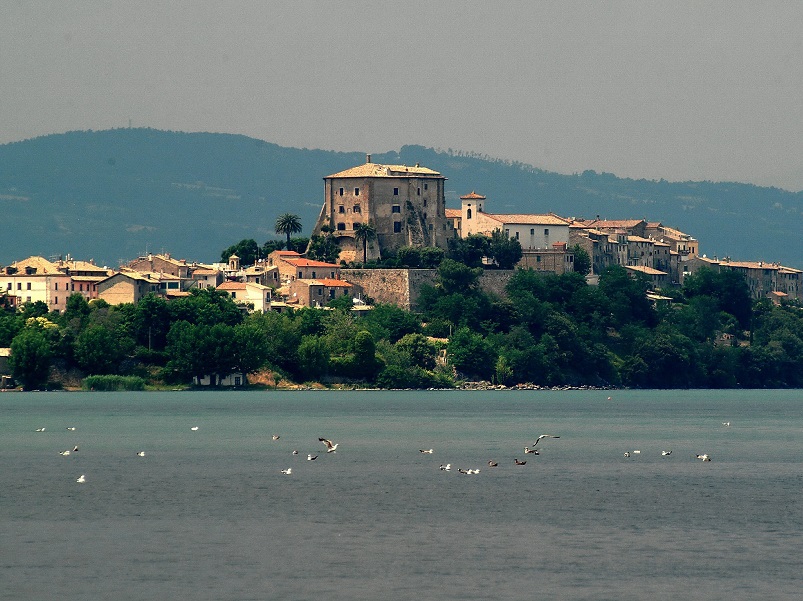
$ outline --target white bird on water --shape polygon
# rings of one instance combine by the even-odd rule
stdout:
[[[60,451],[59,454],[63,456],[67,456],[70,455],[71,452],[68,450],[63,450],[65,451]]]
[[[191,431],[198,431],[199,429],[199,427],[197,426],[193,426],[192,428],[191,426]]]
[[[39,432],[44,432],[45,430],[45,429],[43,426],[42,428],[38,428],[34,431]]]
[[[76,481],[78,483],[85,483],[85,475],[82,474]]]
[[[286,468],[288,469],[283,469],[282,468],[281,473],[287,475],[291,475],[292,471],[292,468]]]
[[[731,423],[730,421],[726,422],[723,422],[722,425],[726,427],[728,427],[732,424]]]
[[[67,427],[66,430],[71,431],[75,431],[76,429],[76,427]]]
[[[628,458],[632,455],[628,452],[626,452],[622,455],[626,458]]]
[[[697,453],[696,458],[702,460],[703,462],[710,461],[711,461],[711,457],[707,454],[698,454]]]
[[[141,457],[145,457],[146,455],[144,451],[140,451],[136,453],[136,456]]]
[[[662,456],[668,456],[672,454],[672,451],[670,450],[665,450],[663,451],[662,452]]]
[[[316,460],[318,456],[317,455],[313,456],[312,454],[308,454],[307,460],[310,461]]]
[[[439,467],[439,469],[442,471],[450,471],[451,469],[451,464],[450,463],[443,465],[442,463]]]
[[[430,449],[419,449],[419,452],[423,454],[432,454],[434,453],[434,449]]]
[[[531,454],[540,455],[540,452],[536,449],[530,449],[530,447],[525,446],[524,449],[524,453],[527,454]]]
[[[324,437],[319,437],[319,441],[323,442],[326,445],[327,449],[327,453],[332,453],[336,452],[336,448],[338,447],[338,444],[334,444],[331,440],[323,438]]]
[[[272,441],[273,439],[274,441],[279,439],[281,437],[278,435],[273,435],[272,437]]]

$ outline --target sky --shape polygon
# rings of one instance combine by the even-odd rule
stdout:
[[[274,0],[140,0],[136,2],[3,0],[0,13],[0,144],[64,131],[134,127],[243,134],[288,147],[380,153],[412,144],[477,153],[562,173],[590,170],[646,179],[738,181],[799,191],[803,182],[803,1],[774,1],[539,1],[481,2],[473,0],[389,2]]]

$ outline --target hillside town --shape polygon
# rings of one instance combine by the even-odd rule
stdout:
[[[338,262],[318,261],[292,250],[277,250],[251,264],[243,265],[237,255],[230,256],[227,263],[204,263],[168,254],[145,254],[114,268],[97,265],[94,260],[80,260],[68,255],[48,259],[35,255],[0,267],[0,307],[17,308],[26,303],[43,302],[50,311],[63,312],[70,294],[80,294],[88,300],[102,299],[111,305],[135,303],[150,293],[169,299],[187,296],[191,290],[211,287],[226,292],[237,303],[251,311],[282,311],[295,307],[321,307],[341,296],[353,297],[357,310],[365,309],[364,298],[412,309],[420,285],[433,282],[434,270],[416,270],[416,277],[410,277],[410,269],[365,269],[364,263],[392,255],[405,247],[447,249],[449,239],[498,233],[521,244],[521,257],[516,267],[557,275],[574,271],[575,248],[583,249],[591,261],[587,280],[592,285],[605,269],[615,264],[649,279],[653,299],[660,300],[662,290],[682,286],[684,278],[704,267],[717,271],[735,271],[744,277],[753,299],[769,298],[774,302],[802,300],[801,270],[775,263],[709,257],[700,253],[700,242],[691,235],[657,222],[634,219],[579,218],[549,214],[506,214],[493,212],[495,201],[473,190],[460,197],[461,207],[446,208],[444,175],[422,166],[373,164],[369,154],[364,164],[324,177],[324,202],[312,236],[331,235],[339,249]],[[367,227],[371,236],[359,233]]]

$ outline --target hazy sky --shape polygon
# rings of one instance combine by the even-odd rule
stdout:
[[[380,153],[410,144],[477,152],[564,173],[593,169],[636,178],[733,180],[803,190],[803,1],[566,1],[478,2],[471,0],[397,2],[230,0],[172,0],[121,2],[3,0],[0,10],[0,143],[71,130],[140,126],[174,130],[240,133],[286,146]]]

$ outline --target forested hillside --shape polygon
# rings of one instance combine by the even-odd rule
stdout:
[[[324,176],[365,161],[365,154],[288,148],[240,135],[172,132],[147,129],[121,129],[56,134],[0,146],[0,204],[3,223],[0,264],[33,254],[73,256],[115,266],[120,259],[130,259],[146,251],[171,252],[174,256],[201,261],[217,260],[220,250],[239,240],[250,237],[261,243],[276,235],[272,227],[278,215],[289,212],[300,215],[307,236],[321,210]],[[683,230],[699,239],[702,253],[748,260],[778,261],[793,267],[803,267],[803,246],[799,234],[803,221],[803,194],[743,184],[633,180],[591,172],[565,176],[521,164],[447,150],[404,145],[399,151],[380,153],[368,148],[374,162],[427,165],[447,176],[447,206],[458,207],[460,195],[475,190],[487,196],[488,212],[554,212],[564,216],[601,217],[610,219],[643,218]]]

